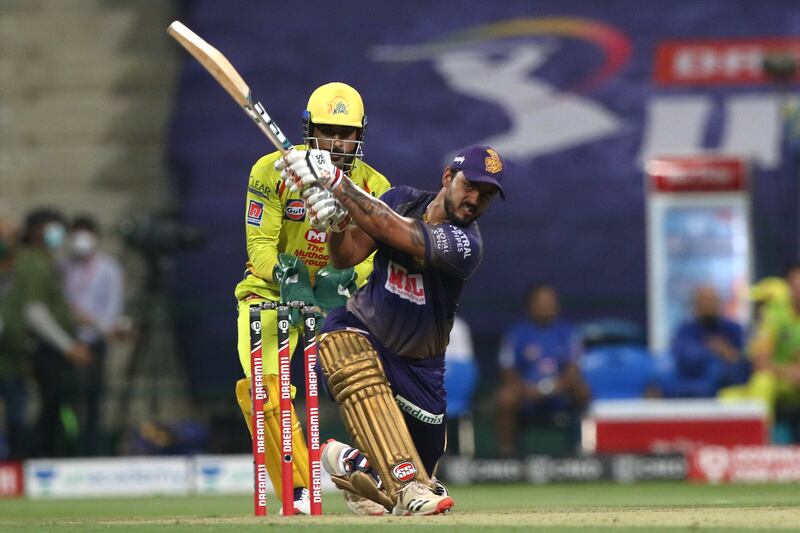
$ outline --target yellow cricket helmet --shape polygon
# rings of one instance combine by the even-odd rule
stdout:
[[[765,277],[750,288],[750,297],[752,301],[759,302],[789,304],[791,299],[789,286],[785,279],[778,277]]]
[[[310,121],[315,124],[335,125],[362,128],[365,122],[365,115],[363,101],[360,95],[353,87],[341,82],[334,82],[319,86],[310,96],[306,108],[306,112]]]
[[[367,121],[363,101],[359,93],[352,86],[339,82],[332,82],[323,85],[314,90],[310,96],[305,110],[303,114],[303,135],[305,144],[312,148],[319,148],[318,138],[312,135],[313,125],[326,125],[352,127],[358,129],[354,145],[354,149],[346,154],[347,156],[343,170],[349,171],[357,160],[363,156],[363,148],[364,134]]]

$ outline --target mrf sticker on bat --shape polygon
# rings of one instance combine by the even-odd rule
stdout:
[[[254,226],[260,226],[263,218],[264,203],[254,200],[250,200],[249,203],[247,213],[247,224]]]

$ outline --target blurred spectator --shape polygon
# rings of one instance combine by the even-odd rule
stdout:
[[[773,415],[778,426],[785,426],[789,434],[786,439],[795,442],[800,442],[800,264],[791,267],[787,273],[788,299],[780,297],[780,291],[775,292],[762,307],[761,318],[749,347],[754,373],[746,385],[739,387],[731,387],[720,391],[720,397],[724,399],[756,398],[765,402]]]
[[[107,344],[121,316],[124,293],[122,271],[117,259],[98,249],[99,239],[98,225],[92,217],[82,216],[74,220],[68,242],[68,255],[63,265],[66,295],[77,324],[77,336],[80,341],[88,345],[92,356],[92,363],[76,370],[77,384],[76,406],[81,427],[79,453],[92,456],[98,453],[99,440],[100,406],[102,397]]]
[[[33,454],[37,456],[55,456],[68,450],[67,433],[77,433],[70,404],[74,388],[74,367],[88,365],[92,359],[88,346],[76,339],[72,314],[66,300],[55,263],[56,255],[63,245],[66,233],[63,217],[57,212],[46,209],[38,209],[27,215],[23,236],[23,245],[15,258],[15,282],[20,284],[22,308],[21,313],[34,337],[35,344],[33,355],[34,376],[37,382],[41,399],[40,413],[34,429]]]
[[[28,356],[27,335],[25,322],[21,312],[21,296],[20,285],[16,283],[14,265],[16,249],[17,229],[11,222],[0,218],[0,393],[4,406],[4,426],[0,426],[7,443],[7,453],[0,453],[0,459],[24,459],[27,455],[27,449],[25,421],[27,399],[24,381]]]
[[[497,424],[498,452],[503,456],[515,455],[519,422],[559,427],[572,432],[575,445],[578,440],[579,417],[589,402],[590,393],[577,364],[581,349],[580,337],[577,330],[559,318],[559,300],[555,288],[547,285],[533,287],[528,293],[527,304],[529,320],[515,324],[504,335],[499,355],[502,383],[498,392],[496,418]]]
[[[744,342],[744,331],[741,325],[722,316],[720,301],[716,290],[708,285],[696,289],[693,296],[693,318],[682,323],[675,332],[671,346],[671,354],[674,364],[674,374],[667,392],[668,397],[693,397],[702,398],[715,397],[719,389],[723,387],[745,383],[749,377],[750,365],[743,352]]]
[[[475,358],[472,339],[469,326],[461,317],[456,316],[450,333],[449,342],[445,355],[446,370],[445,375],[445,387],[447,394],[448,451],[460,455],[474,456],[474,427],[472,417],[472,397],[476,385],[478,370]]]
[[[751,287],[750,293],[750,297],[753,303],[753,318],[750,329],[750,343],[746,349],[747,354],[752,354],[752,342],[757,338],[755,334],[769,309],[779,308],[788,309],[791,305],[791,295],[789,286],[785,278],[772,276],[764,278]]]

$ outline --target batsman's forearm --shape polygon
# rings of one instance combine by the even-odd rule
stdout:
[[[354,184],[349,179],[345,179],[340,187],[338,187],[332,191],[337,198],[346,208],[357,224],[371,235],[377,237],[380,232],[380,227],[391,214],[399,218],[399,216],[383,202],[373,197]]]
[[[329,233],[330,236],[328,245],[329,257],[334,268],[342,269],[357,265],[357,252],[353,238],[349,235],[351,228],[347,228],[345,231],[337,233],[333,232]]]
[[[357,266],[363,266],[362,264],[377,249],[377,242],[363,230],[355,225],[351,224],[346,227],[343,232],[331,232],[328,243],[328,249],[332,265],[336,268],[345,268]],[[371,261],[366,272],[362,269],[359,275],[365,279],[371,269]]]
[[[358,227],[375,239],[406,252],[419,257],[425,257],[425,243],[422,231],[415,220],[401,216],[382,201],[373,197],[352,183],[349,179],[345,179],[341,186],[333,190],[334,195],[346,208]]]

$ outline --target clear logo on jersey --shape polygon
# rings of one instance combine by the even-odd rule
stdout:
[[[323,244],[327,242],[327,238],[328,236],[326,232],[322,230],[317,230],[311,227],[305,234],[305,238],[308,242],[320,244]]]
[[[387,280],[385,285],[385,289],[398,296],[419,305],[426,305],[425,292],[422,274],[409,274],[407,270],[402,266],[390,261],[388,265]]]
[[[264,204],[255,200],[250,200],[248,207],[246,224],[256,226],[261,226],[262,221]]]
[[[284,215],[286,219],[294,221],[302,221],[305,217],[305,206],[303,200],[291,200],[287,202]]]

